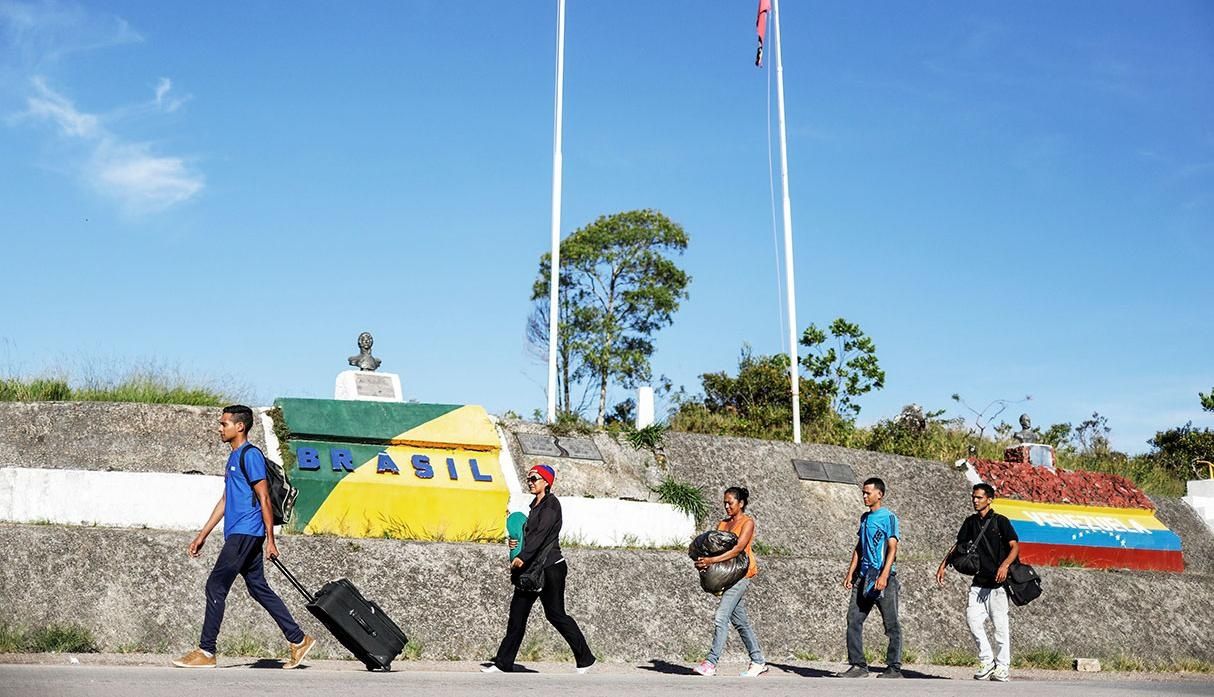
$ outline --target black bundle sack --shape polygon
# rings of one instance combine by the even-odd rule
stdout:
[[[705,592],[719,595],[745,577],[749,569],[749,559],[747,553],[743,552],[731,559],[709,565],[706,569],[698,570],[700,585]],[[704,557],[716,556],[733,549],[738,543],[737,536],[729,532],[712,530],[701,533],[689,544],[688,553],[690,558],[694,560]]]

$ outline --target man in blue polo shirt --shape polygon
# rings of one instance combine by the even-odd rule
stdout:
[[[203,528],[189,545],[189,555],[198,558],[208,536],[222,518],[224,522],[224,542],[206,585],[206,609],[199,647],[173,662],[175,666],[187,668],[214,668],[216,644],[229,590],[238,575],[243,576],[250,594],[273,618],[290,644],[290,658],[283,668],[296,668],[315,644],[315,639],[304,634],[280,598],[270,587],[265,579],[263,557],[272,559],[278,556],[273,527],[273,514],[266,477],[266,463],[260,450],[247,441],[247,435],[253,423],[253,412],[248,406],[235,405],[224,408],[219,423],[220,437],[232,447],[225,469],[225,490]]]
[[[869,672],[863,648],[862,626],[875,605],[881,614],[885,633],[889,640],[886,656],[886,670],[879,674],[878,678],[900,678],[902,641],[898,613],[898,584],[894,562],[900,533],[897,516],[882,506],[886,486],[881,478],[869,478],[862,485],[862,500],[869,510],[861,516],[857,543],[843,584],[846,589],[852,590],[847,619],[847,642],[849,669],[839,677],[865,677]]]

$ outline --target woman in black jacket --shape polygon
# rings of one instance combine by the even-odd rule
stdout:
[[[586,673],[596,660],[576,622],[565,612],[564,599],[567,566],[559,545],[562,517],[560,503],[550,490],[555,477],[554,469],[546,465],[537,465],[527,473],[528,489],[535,497],[530,505],[530,512],[524,528],[523,549],[511,564],[513,581],[530,565],[541,564],[543,569],[543,588],[537,592],[522,590],[516,585],[510,605],[507,631],[491,664],[483,668],[483,672],[512,672],[514,661],[523,639],[529,615],[536,598],[540,599],[547,619],[568,643],[575,657],[577,674]]]

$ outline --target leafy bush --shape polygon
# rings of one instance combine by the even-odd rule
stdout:
[[[574,435],[588,435],[594,432],[595,428],[593,424],[586,420],[578,413],[574,412],[559,411],[555,423],[549,424],[549,429],[552,434],[559,437]]]
[[[631,429],[625,431],[625,438],[635,450],[639,450],[643,448],[653,450],[661,446],[667,428],[664,424],[658,423],[654,423],[641,429]]]
[[[676,481],[668,476],[654,491],[658,494],[659,501],[669,504],[692,517],[698,526],[709,517],[709,508],[702,490],[692,485]]]

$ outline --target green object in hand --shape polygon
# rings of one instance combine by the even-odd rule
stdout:
[[[527,519],[527,515],[521,512],[514,512],[509,514],[506,520],[506,530],[508,538],[517,540],[517,545],[509,551],[509,557],[512,561],[522,552],[524,542],[523,539],[524,529]]]

